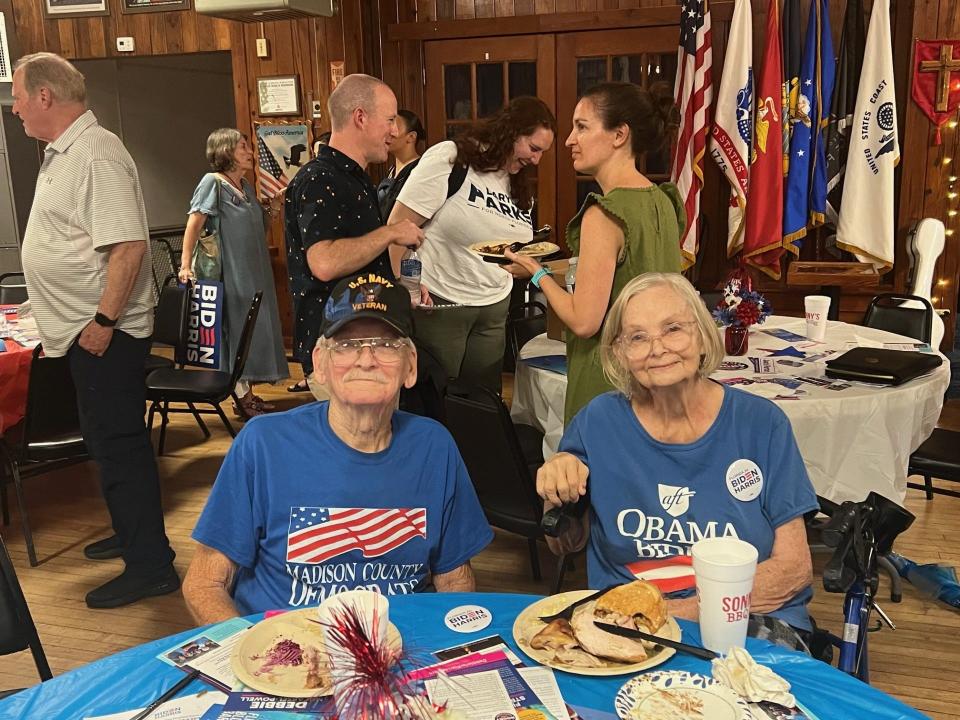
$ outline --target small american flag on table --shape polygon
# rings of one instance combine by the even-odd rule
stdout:
[[[318,564],[340,555],[359,549],[365,558],[379,557],[418,537],[426,538],[426,508],[391,509],[377,508],[339,508],[297,507],[291,509],[286,558],[288,562]]]
[[[275,157],[262,138],[258,136],[258,155],[257,175],[260,182],[261,193],[265,199],[271,199],[281,192],[287,186],[288,181]]]

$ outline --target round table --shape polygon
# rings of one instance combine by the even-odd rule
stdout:
[[[932,432],[938,420],[950,377],[950,364],[945,358],[943,364],[931,373],[897,387],[880,387],[855,384],[839,390],[802,383],[803,395],[773,399],[788,416],[812,482],[818,494],[835,501],[862,500],[872,490],[901,503],[905,499],[908,458]],[[522,359],[565,354],[565,344],[540,335],[522,347],[516,370],[511,415],[516,422],[532,425],[544,432],[545,458],[555,453],[563,432],[563,411],[567,377],[562,373],[529,366]],[[748,392],[770,396],[772,386],[754,372],[752,358],[762,359],[771,357],[770,351],[805,344],[810,341],[786,342],[761,331],[776,328],[803,335],[805,331],[805,319],[772,315],[763,325],[751,328],[747,355],[724,358],[733,369],[716,371],[712,379],[731,383]],[[844,350],[851,344],[879,346],[886,343],[915,344],[912,339],[866,327],[831,321],[828,325],[825,342],[800,349],[810,355],[828,350]],[[823,361],[791,365],[779,361],[798,362],[798,358],[776,357],[778,378],[823,377]]]
[[[184,676],[182,672],[158,660],[156,656],[198,634],[196,629],[149,643],[102,659],[0,701],[0,718],[84,718],[142,707]],[[430,652],[499,633],[528,664],[534,664],[520,652],[512,637],[512,624],[517,615],[538,596],[485,593],[433,593],[390,597],[390,619],[401,632],[405,648],[426,663]],[[790,682],[796,698],[821,720],[860,718],[883,720],[922,718],[926,716],[882,692],[805,655],[774,646],[766,641],[748,639],[747,648],[757,661],[771,667]],[[615,693],[629,679],[629,675],[600,678],[557,672],[556,679],[567,704],[612,713]],[[470,604],[481,605],[493,614],[490,626],[470,634],[453,632],[444,625],[444,617],[452,608]],[[657,669],[682,670],[710,675],[709,662],[678,653]],[[700,644],[697,624],[680,620],[685,641]],[[197,679],[182,694],[196,693],[209,687]]]
[[[0,352],[0,435],[23,418],[26,411],[27,391],[33,348],[25,347],[10,339],[0,340],[5,344],[6,352]],[[4,313],[8,321],[15,321],[16,315]],[[0,306],[0,312],[7,310],[6,306]]]

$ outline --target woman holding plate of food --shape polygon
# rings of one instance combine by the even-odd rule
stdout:
[[[566,141],[576,171],[593,175],[602,192],[589,194],[566,230],[567,247],[578,258],[575,290],[571,293],[534,259],[507,251],[505,256],[531,274],[533,284],[543,291],[552,310],[568,328],[567,341],[568,377],[564,414],[565,424],[594,397],[613,388],[604,378],[599,359],[599,332],[607,311],[629,280],[646,271],[681,272],[680,238],[685,226],[685,211],[677,187],[669,182],[658,187],[637,170],[637,160],[646,153],[653,153],[663,148],[675,123],[676,112],[671,92],[665,87],[646,90],[630,83],[612,82],[595,85],[584,94],[574,110],[573,128]]]
[[[594,589],[643,578],[655,583],[667,594],[669,614],[688,619],[698,618],[690,551],[697,539],[732,535],[755,546],[760,557],[752,593],[750,633],[803,650],[812,626],[806,607],[811,598],[812,567],[803,515],[819,506],[785,413],[770,401],[708,379],[725,355],[716,326],[692,285],[681,274],[646,273],[628,283],[610,309],[599,343],[604,373],[616,390],[596,397],[568,425],[557,454],[538,471],[537,490],[544,502],[544,511],[585,500],[589,508],[557,538],[546,538],[553,552],[560,554],[587,547],[588,583]]]
[[[409,219],[423,228],[427,239],[417,251],[423,263],[422,283],[429,291],[435,305],[462,305],[454,311],[419,312],[416,321],[416,342],[436,357],[449,377],[456,377],[500,391],[505,340],[505,324],[514,277],[528,277],[526,271],[516,263],[502,266],[486,262],[471,246],[484,243],[530,242],[533,236],[532,212],[537,168],[542,156],[553,144],[557,122],[547,106],[535,97],[517,97],[497,113],[470,126],[453,140],[439,143],[426,151],[400,192],[388,223]],[[397,275],[404,250],[390,251]]]

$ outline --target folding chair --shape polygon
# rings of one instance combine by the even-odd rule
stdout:
[[[200,414],[217,414],[232,437],[237,433],[219,405],[230,396],[239,407],[240,402],[235,393],[235,386],[241,378],[250,347],[263,293],[258,291],[254,296],[242,329],[232,373],[212,370],[197,370],[178,368],[163,368],[153,371],[147,378],[147,398],[150,404],[148,415],[148,429],[152,431],[155,413],[159,412],[161,416],[161,427],[157,453],[163,455],[169,413],[191,413],[199,420]],[[195,404],[208,404],[212,406],[211,410],[196,409]],[[188,408],[170,408],[170,403],[184,403]],[[205,425],[200,421],[201,428],[205,433],[205,437],[210,437]]]
[[[34,623],[12,563],[2,538],[0,536],[0,655],[5,655],[30,649],[39,675],[43,682],[53,677]],[[0,699],[16,693],[20,689],[0,690]]]
[[[76,392],[67,357],[48,358],[42,354],[42,346],[38,345],[34,350],[28,386],[26,413],[22,421],[5,432],[0,442],[0,460],[4,468],[4,485],[7,475],[12,478],[16,492],[22,527],[31,567],[38,564],[22,487],[22,479],[88,459],[87,449],[81,434]],[[0,495],[5,523],[8,517],[5,489]]]

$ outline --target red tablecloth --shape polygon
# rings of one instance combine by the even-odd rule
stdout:
[[[27,390],[32,352],[32,348],[26,348],[9,339],[4,341],[7,352],[0,352],[0,434],[23,418],[25,414],[27,397]],[[12,315],[7,317],[12,320]]]

